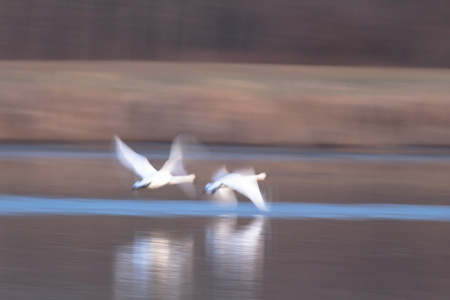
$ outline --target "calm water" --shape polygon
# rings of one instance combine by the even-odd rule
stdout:
[[[193,166],[200,179],[199,188],[207,181],[212,170],[222,163],[238,167],[246,162],[270,174],[263,187],[271,187],[271,212],[261,213],[249,202],[243,199],[235,209],[218,206],[204,199],[185,200],[184,195],[172,187],[130,195],[129,190],[134,178],[115,163],[114,157],[103,150],[38,148],[34,150],[2,146],[0,153],[0,299],[429,299],[448,299],[450,295],[450,200],[450,161],[447,153],[394,155],[311,154],[285,150],[276,153],[261,148],[254,156],[251,149],[228,155],[224,149],[217,160],[199,161]],[[150,154],[159,165],[168,153],[163,147]]]
[[[450,222],[373,220],[369,221],[319,220],[296,220],[274,219],[261,216],[242,218],[230,215],[200,218],[158,218],[95,216],[54,216],[0,217],[0,298],[5,299],[293,299],[446,299],[450,292],[450,243],[447,238],[450,233]]]

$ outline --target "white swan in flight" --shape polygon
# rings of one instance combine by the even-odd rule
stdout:
[[[236,170],[232,173],[228,172],[225,166],[223,166],[212,176],[213,182],[211,183],[207,183],[203,192],[204,193],[211,194],[217,201],[229,203],[233,206],[237,204],[237,198],[233,191],[234,190],[249,198],[261,211],[268,211],[269,209],[260,191],[257,181],[266,179],[266,173],[262,173],[255,175],[254,169],[250,167],[245,169]]]
[[[135,152],[128,146],[116,135],[114,137],[117,158],[122,164],[124,166],[138,175],[142,179],[135,182],[132,188],[134,190],[144,188],[154,189],[166,185],[183,184],[179,186],[190,196],[194,197],[196,193],[193,184],[192,184],[195,178],[194,174],[187,175],[182,162],[182,136],[179,136],[174,139],[171,149],[169,158],[165,163],[162,168],[158,171],[151,165],[147,158]]]

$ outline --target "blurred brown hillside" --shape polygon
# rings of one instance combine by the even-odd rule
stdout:
[[[0,3],[0,59],[39,59],[64,60],[68,59],[97,60],[155,60],[286,63],[316,64],[385,65],[431,67],[450,67],[450,0],[412,0],[404,1],[382,0],[344,0],[338,1],[308,0],[261,0],[257,1],[235,0],[132,0],[48,0],[32,1],[4,0]]]
[[[110,141],[114,134],[118,134],[126,141],[169,141],[179,133],[191,133],[206,142],[252,144],[340,145],[355,146],[390,146],[425,145],[450,146],[450,70],[438,69],[308,66],[262,64],[135,62],[58,62],[2,61],[0,65],[0,141]]]

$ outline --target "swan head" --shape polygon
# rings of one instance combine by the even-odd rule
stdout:
[[[218,185],[214,183],[207,183],[202,193],[203,194],[214,194],[217,190],[218,189],[223,185],[221,184]]]
[[[211,194],[210,189],[212,184],[211,183],[207,183],[205,187],[201,193],[202,195],[205,194]]]
[[[140,181],[136,181],[132,187],[132,191],[141,189],[146,188],[148,187],[151,182],[145,181],[147,182]]]

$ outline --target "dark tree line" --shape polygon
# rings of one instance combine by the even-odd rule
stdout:
[[[446,0],[358,0],[327,1],[323,0],[213,0],[39,0],[2,0],[0,4],[0,59],[57,59],[183,60],[289,63],[392,65],[450,67],[450,1]]]

